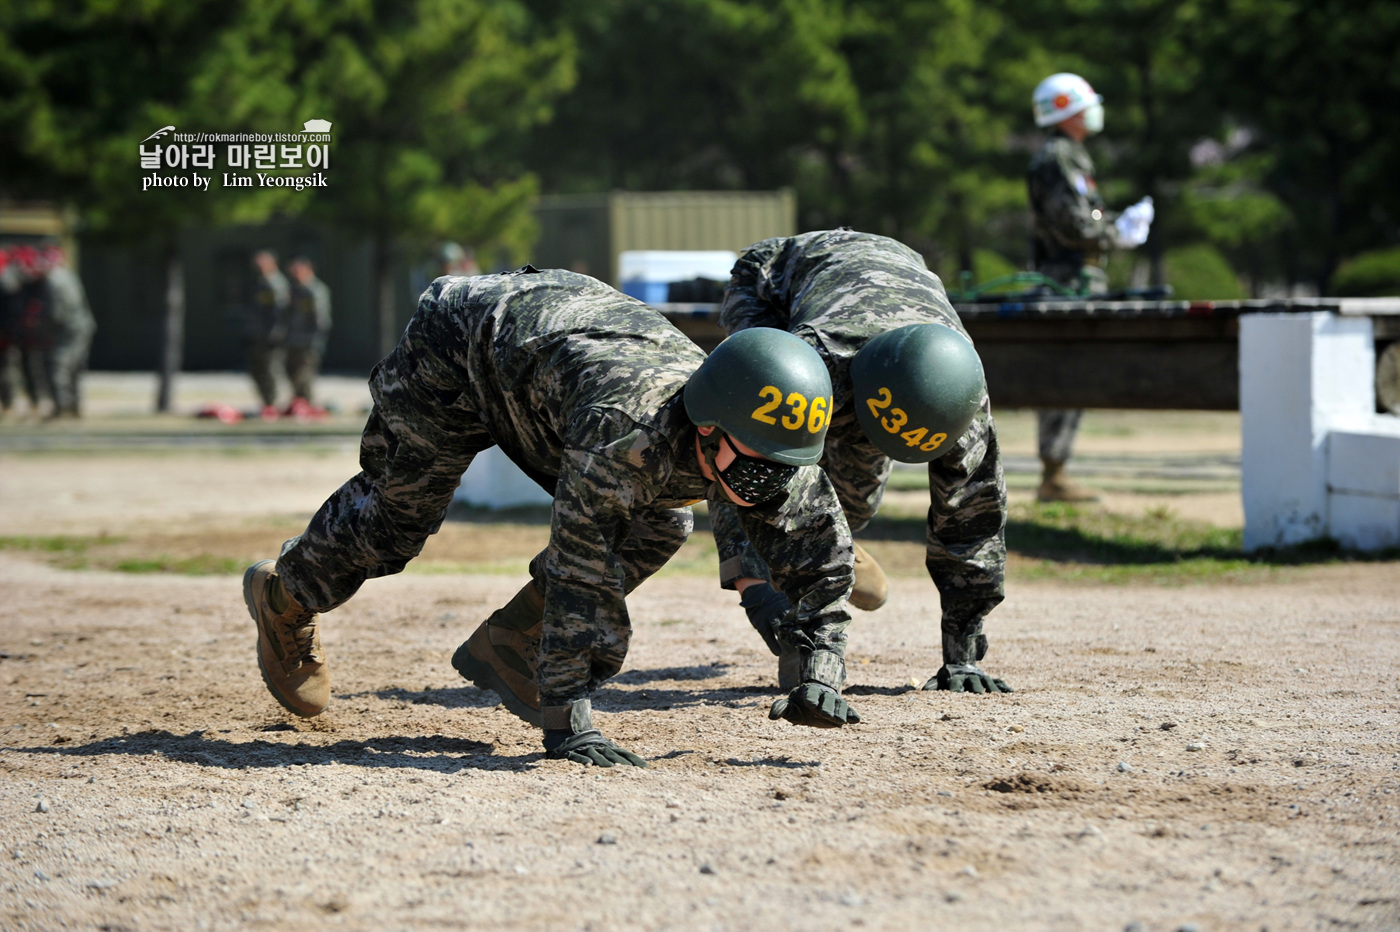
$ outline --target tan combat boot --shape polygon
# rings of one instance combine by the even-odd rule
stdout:
[[[249,567],[244,578],[245,603],[258,628],[258,662],[265,684],[280,704],[290,712],[305,717],[316,716],[327,707],[330,697],[330,680],[325,656],[321,647],[316,613],[303,607],[284,591],[273,560],[264,560]]]
[[[1060,502],[1067,503],[1082,503],[1098,501],[1098,495],[1091,491],[1071,481],[1065,474],[1065,464],[1061,462],[1043,461],[1043,471],[1042,480],[1037,492],[1037,501],[1044,503]]]
[[[544,596],[532,581],[520,590],[507,606],[494,612],[454,653],[451,664],[460,674],[479,688],[494,691],[508,710],[530,724],[541,726],[541,706],[537,682],[538,655],[542,636]]]
[[[854,543],[854,567],[855,581],[850,600],[851,606],[864,611],[873,611],[884,605],[888,599],[889,589],[887,577],[875,559],[859,544]]]

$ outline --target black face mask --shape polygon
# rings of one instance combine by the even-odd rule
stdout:
[[[714,431],[708,436],[700,436],[701,449],[707,463],[715,474],[723,478],[724,482],[733,493],[751,506],[765,502],[782,492],[797,472],[797,467],[747,455],[738,450],[720,431]],[[736,457],[725,470],[719,470],[716,463],[720,442],[725,443]]]

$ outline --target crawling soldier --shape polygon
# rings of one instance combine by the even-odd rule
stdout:
[[[893,461],[928,464],[931,505],[927,518],[926,566],[940,594],[943,665],[922,688],[975,692],[1011,692],[1009,685],[978,667],[988,648],[982,619],[1004,596],[1006,496],[1002,466],[981,363],[940,282],[916,252],[889,238],[841,229],[766,240],[746,248],[734,267],[720,311],[720,324],[730,335],[770,327],[798,336],[817,351],[831,376],[835,399],[821,463],[833,483],[852,531],[864,529],[879,508]],[[768,585],[770,575],[734,509],[721,503],[710,511],[721,562],[721,585],[738,590],[750,620],[779,659],[779,684],[788,689],[799,679],[798,659],[786,630],[792,622],[790,597]],[[855,544],[855,584],[850,604],[867,611],[883,606],[889,590],[885,574],[867,551]]]
[[[820,358],[800,340],[778,331],[758,331],[727,342],[708,357],[656,312],[587,275],[527,267],[509,274],[439,278],[429,287],[394,351],[370,375],[374,403],[361,443],[361,471],[326,501],[300,536],[286,543],[279,558],[253,564],[244,576],[244,598],[259,630],[258,656],[265,683],[282,706],[301,716],[317,716],[330,700],[330,681],[316,617],[344,603],[366,579],[400,572],[439,527],[461,476],[476,454],[495,444],[554,496],[550,543],[530,564],[531,580],[457,651],[452,664],[468,679],[499,694],[507,708],[543,729],[547,756],[606,766],[646,763],[603,737],[591,721],[590,692],[622,668],[631,632],[624,597],[663,565],[685,541],[693,525],[690,503],[733,502],[739,524],[770,567],[772,581],[796,606],[791,637],[800,670],[790,694],[776,702],[772,716],[819,728],[860,721],[842,697],[847,598],[853,580],[851,539],[831,484],[817,467],[830,411],[831,384]],[[782,395],[779,405],[765,408],[770,391]]]

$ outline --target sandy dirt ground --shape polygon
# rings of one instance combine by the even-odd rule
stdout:
[[[916,690],[938,665],[936,594],[927,578],[897,576],[888,606],[852,624],[847,695],[865,721],[842,731],[811,731],[768,720],[776,664],[707,571],[666,570],[631,598],[635,635],[626,670],[594,698],[601,728],[652,763],[648,770],[599,770],[543,759],[537,733],[456,676],[447,660],[458,643],[523,581],[517,566],[543,529],[454,520],[424,556],[445,545],[510,557],[492,572],[414,572],[371,582],[323,625],[335,686],[331,709],[312,721],[285,715],[263,689],[237,575],[187,576],[58,569],[39,552],[0,550],[0,929],[780,929],[1247,930],[1400,928],[1400,581],[1393,562],[1289,568],[1248,583],[1074,585],[1009,578],[1007,602],[989,618],[989,668],[1018,687],[1014,695],[987,698]],[[354,466],[353,441],[323,439],[308,447],[31,450],[24,427],[0,426],[0,536],[131,534],[138,541],[203,540],[227,551],[266,556]],[[1088,452],[1159,458],[1193,448],[1198,464],[1233,454],[1218,430],[1187,444],[1163,423],[1157,448],[1134,435],[1086,437]],[[1177,490],[1173,507],[1229,517]],[[1010,445],[1025,456],[1025,418]],[[1208,478],[1202,496],[1229,497]]]

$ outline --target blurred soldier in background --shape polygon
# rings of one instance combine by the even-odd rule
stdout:
[[[1004,597],[1006,497],[1002,466],[981,363],[941,283],[916,252],[892,239],[846,229],[766,240],[747,248],[735,264],[720,312],[720,324],[730,335],[754,328],[775,328],[797,335],[818,352],[830,375],[835,395],[821,465],[831,479],[851,530],[863,530],[879,508],[894,460],[927,464],[931,504],[927,517],[926,566],[940,594],[943,665],[922,687],[975,693],[1012,691],[977,665],[988,649],[982,620]],[[733,507],[720,503],[709,509],[721,561],[721,586],[738,589],[751,622],[779,658],[779,686],[788,687],[791,676],[790,649],[779,630],[791,608],[790,598],[769,586],[767,569],[748,544]],[[867,611],[883,606],[889,589],[884,573],[868,552],[855,544],[855,584],[850,604]]]
[[[463,247],[457,243],[448,241],[440,244],[438,251],[439,275],[464,276],[472,276],[480,274],[480,269],[475,258],[474,251]]]
[[[301,716],[318,715],[332,695],[316,615],[345,603],[366,579],[399,573],[439,528],[462,475],[476,455],[495,444],[555,497],[549,545],[531,562],[529,582],[456,650],[451,663],[466,678],[497,693],[510,711],[543,728],[547,756],[606,766],[646,763],[604,738],[592,723],[590,694],[621,669],[632,633],[624,597],[665,564],[687,538],[693,524],[690,503],[735,501],[741,526],[796,606],[783,633],[800,651],[801,682],[768,713],[810,727],[837,727],[860,720],[842,697],[847,597],[852,581],[850,537],[829,480],[815,465],[821,453],[832,386],[820,359],[804,343],[785,333],[759,330],[731,340],[708,356],[655,311],[586,275],[527,267],[509,274],[439,278],[428,288],[394,351],[376,366],[369,381],[375,404],[363,434],[360,472],[327,500],[301,535],[286,543],[279,558],[254,564],[244,576],[245,601],[259,631],[258,658],[265,683],[282,706]],[[782,396],[781,420],[756,417],[769,385]]]
[[[7,416],[13,407],[15,387],[13,375],[17,365],[16,329],[18,316],[17,311],[17,297],[20,285],[18,264],[12,261],[9,251],[0,248],[0,416]]]
[[[1101,262],[1112,248],[1133,248],[1144,243],[1154,214],[1150,196],[1119,215],[1107,209],[1094,177],[1094,166],[1083,141],[1104,128],[1102,99],[1081,76],[1060,72],[1043,80],[1033,92],[1033,114],[1038,127],[1051,127],[1048,138],[1032,160],[1028,173],[1029,198],[1033,216],[1033,256],[1035,269],[1065,287],[1088,294],[1107,292],[1107,276]],[[1070,481],[1065,472],[1082,414],[1082,410],[1042,410],[1038,413],[1038,442],[1043,471],[1036,498],[1043,502],[1077,502],[1097,500],[1094,494]]]
[[[278,268],[275,253],[262,249],[253,256],[253,263],[258,272],[245,335],[249,372],[263,405],[262,416],[268,419],[276,418],[278,413],[276,407],[277,383],[274,371],[274,361],[285,336],[287,311],[290,301],[290,289],[287,281]]]
[[[81,413],[81,398],[80,381],[85,370],[96,326],[80,279],[67,263],[65,253],[55,245],[44,249],[49,297],[50,331],[46,366],[53,391],[55,417],[79,417]]]
[[[52,336],[51,317],[51,297],[46,279],[47,263],[40,250],[29,244],[21,244],[11,252],[18,269],[19,288],[15,296],[14,340],[17,347],[24,388],[30,404],[31,416],[42,417],[44,399],[53,397],[47,363]]]
[[[286,373],[292,387],[293,398],[287,413],[298,416],[312,414],[313,389],[331,324],[331,298],[329,288],[316,277],[312,263],[306,257],[296,257],[288,266],[293,280],[284,340],[284,361]]]

